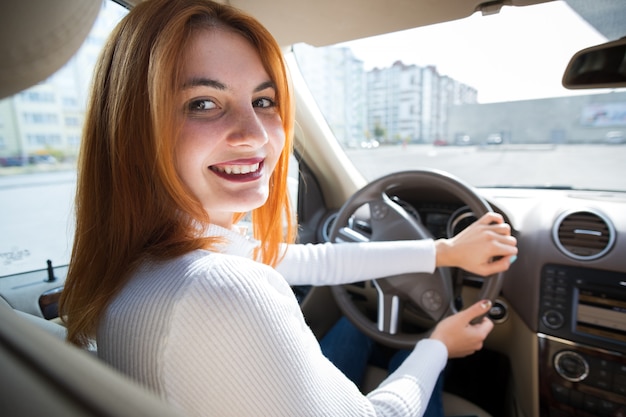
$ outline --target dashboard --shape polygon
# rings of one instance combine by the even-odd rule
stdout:
[[[512,233],[518,240],[518,259],[507,272],[502,290],[500,309],[507,309],[504,314],[515,315],[532,340],[524,351],[512,345],[513,337],[500,348],[522,372],[531,372],[530,378],[538,378],[540,415],[571,416],[617,416],[626,411],[626,238],[626,194],[622,193],[545,189],[512,189],[484,188],[477,190],[494,210],[502,214],[512,227]],[[469,208],[454,196],[444,194],[440,190],[397,188],[390,197],[427,228],[434,239],[453,236],[476,219]],[[364,215],[352,226],[367,229],[367,219]],[[476,286],[476,278],[465,273],[465,285]],[[513,329],[508,332],[522,332],[522,329]],[[521,370],[531,364],[531,370]]]

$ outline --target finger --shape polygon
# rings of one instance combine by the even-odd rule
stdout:
[[[511,232],[511,228],[509,224],[502,222],[504,223],[493,224],[493,223],[489,225],[490,230],[491,230],[499,235],[508,236],[510,236]]]
[[[503,216],[498,213],[492,212],[488,212],[483,215],[478,221],[479,223],[486,224],[491,224],[493,223],[500,224],[504,222]]]
[[[499,236],[492,240],[493,253],[500,257],[506,257],[516,255],[518,251],[517,244],[517,239],[511,236]]]
[[[470,323],[472,330],[477,334],[480,339],[486,338],[493,328],[494,324],[489,318],[484,315]]]
[[[468,323],[472,321],[481,322],[475,319],[484,316],[490,309],[492,305],[491,300],[485,299],[487,300],[482,300],[475,303],[466,309],[461,312],[465,317]]]
[[[517,257],[516,253],[511,255],[503,256],[497,256],[493,258],[487,263],[481,266],[482,267],[481,272],[482,275],[485,276],[491,275],[508,270],[511,264],[516,261]]]

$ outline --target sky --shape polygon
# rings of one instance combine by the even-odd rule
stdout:
[[[439,73],[478,89],[478,101],[482,103],[552,97],[591,92],[565,90],[561,85],[561,79],[568,62],[574,53],[584,48],[608,41],[584,21],[563,2],[548,2],[537,6],[516,8],[503,7],[498,15],[484,16],[477,13],[467,19],[340,44],[350,47],[357,58],[364,61],[365,69],[390,67],[396,60],[420,66],[435,65]],[[496,78],[502,79],[499,83],[493,83]],[[532,52],[533,45],[541,45]],[[526,59],[533,52],[532,60]]]

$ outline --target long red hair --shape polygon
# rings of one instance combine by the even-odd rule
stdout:
[[[109,302],[126,282],[135,267],[147,257],[169,259],[194,250],[212,248],[217,239],[199,234],[211,221],[197,199],[188,190],[175,171],[174,152],[181,122],[174,103],[181,80],[181,63],[185,47],[197,29],[218,26],[240,33],[257,49],[266,71],[276,86],[278,110],[282,120],[286,139],[285,146],[270,181],[268,202],[251,213],[254,237],[262,243],[257,252],[258,260],[273,266],[279,261],[281,243],[295,241],[295,227],[291,212],[287,186],[288,164],[291,152],[294,111],[289,79],[280,47],[270,33],[255,19],[232,7],[205,0],[150,0],[138,4],[117,26],[104,48],[96,67],[80,151],[76,200],[76,228],[71,260],[60,304],[60,314],[68,327],[68,340],[84,347],[94,335],[96,327]],[[239,213],[233,221],[239,221],[246,213]]]

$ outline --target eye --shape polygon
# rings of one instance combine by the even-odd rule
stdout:
[[[265,97],[261,98],[260,98],[253,101],[253,107],[266,108],[276,107],[275,106],[275,101],[269,98]]]
[[[212,100],[208,99],[197,99],[189,102],[187,111],[192,112],[200,112],[210,110],[217,108],[217,106]]]

